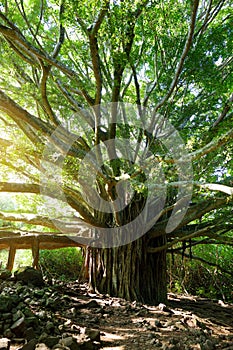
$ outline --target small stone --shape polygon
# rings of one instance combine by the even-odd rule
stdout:
[[[54,330],[55,326],[53,322],[49,321],[46,323],[45,330],[49,333],[50,333]]]
[[[10,322],[12,318],[12,314],[10,313],[2,313],[1,318],[2,320],[7,321],[5,320],[10,320]],[[14,322],[14,319],[13,320]]]
[[[154,323],[155,326],[159,328],[162,328],[163,327],[160,321],[159,320],[155,320]]]
[[[24,317],[24,315],[22,311],[20,310],[17,311],[17,312],[13,314],[13,320],[14,322],[23,317]]]
[[[158,309],[161,311],[166,312],[171,314],[174,312],[172,310],[168,308],[165,304],[161,303],[158,305]]]
[[[196,328],[198,327],[197,320],[198,319],[187,317],[185,319],[184,317],[184,322],[188,327],[192,328]]]
[[[72,321],[70,320],[66,320],[68,321],[64,322],[64,326],[66,327],[70,327],[72,323]]]
[[[26,318],[22,317],[14,323],[11,327],[11,331],[17,336],[19,336],[23,335],[23,332],[24,334],[26,324],[25,323],[25,319]]]
[[[38,327],[38,320],[34,315],[33,317],[29,317],[25,318],[25,322],[27,326],[28,327],[32,327],[34,328]]]
[[[66,337],[68,338],[64,338],[60,340],[59,339],[59,344],[60,344],[66,347],[71,349],[72,350],[80,350],[80,348],[78,344],[74,338],[72,337]]]
[[[12,298],[6,295],[0,295],[0,312],[4,313],[4,312],[6,313],[10,311],[13,307],[13,303]]]
[[[38,290],[34,290],[34,296],[38,298],[42,298],[43,297],[45,292],[44,291],[43,289],[36,289]]]
[[[23,312],[23,313],[25,316],[26,317],[35,317],[35,314],[27,307],[26,307]]]
[[[47,318],[47,314],[46,311],[42,310],[43,311],[39,311],[36,315],[37,315],[39,319],[46,319]]]
[[[33,339],[28,342],[29,343],[24,344],[22,348],[19,349],[21,350],[35,350],[37,342],[37,340],[35,339]]]
[[[156,344],[156,339],[151,339],[149,342],[149,344],[154,345]]]
[[[10,329],[11,323],[10,324],[7,320],[7,322],[5,322],[3,327],[4,333],[9,329]],[[5,335],[5,337],[9,337],[7,336]]]
[[[75,347],[76,348],[70,350],[73,350],[80,349],[85,350],[93,350],[95,348],[94,343],[92,340],[85,335],[83,334],[82,334],[77,337],[77,339],[78,349]],[[116,345],[117,347],[117,342],[113,345]]]
[[[83,305],[85,306],[82,307],[89,308],[98,308],[101,306],[96,302],[98,301],[92,300],[91,301]]]
[[[203,343],[202,350],[213,350],[215,347],[214,343],[209,339],[208,338],[204,344]]]
[[[42,343],[38,343],[40,344],[37,344],[35,349],[38,350],[50,350],[50,348],[45,345],[47,344]]]
[[[91,329],[86,328],[84,332],[84,334],[88,336],[92,341],[96,341],[99,342],[100,340],[100,332],[99,330]]]
[[[59,326],[58,324],[58,329],[61,333],[64,329],[64,325],[62,324],[61,324]]]
[[[53,310],[55,311],[56,310],[61,306],[61,299],[60,301],[59,297],[55,298],[51,297],[47,299],[46,302],[46,307],[48,307]]]
[[[39,338],[39,342],[42,343],[47,344],[45,345],[51,348],[55,346],[55,345],[59,343],[60,338],[55,336],[50,336],[45,333],[43,333]]]
[[[167,344],[163,344],[162,346],[162,350],[170,350],[170,348]]]
[[[148,336],[148,338],[153,339],[155,339],[155,334],[154,333],[150,333],[146,336]]]
[[[24,337],[25,337],[27,341],[29,341],[35,338],[35,333],[33,328],[31,327],[30,327],[26,329],[24,333]]]
[[[7,338],[1,338],[0,341],[0,350],[9,350],[10,348],[10,340]]]

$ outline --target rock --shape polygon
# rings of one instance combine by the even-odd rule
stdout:
[[[42,274],[40,271],[34,269],[34,268],[28,266],[26,267],[20,268],[19,270],[15,271],[14,276],[15,280],[17,281],[21,281],[26,284],[40,287],[44,286],[44,282]]]
[[[64,338],[59,341],[59,345],[60,344],[70,349],[71,350],[80,350],[80,348],[78,344],[74,338],[72,337],[66,337],[68,338]]]
[[[13,307],[13,301],[11,297],[6,295],[0,295],[0,312],[2,313],[6,313],[10,311]]]
[[[12,339],[15,335],[9,328],[5,330],[3,335],[7,338]]]
[[[1,338],[0,341],[0,350],[9,350],[10,348],[10,340],[7,338]]]
[[[23,311],[23,315],[24,314],[26,318],[29,317],[35,317],[35,314],[27,307],[25,307]]]
[[[161,311],[166,312],[170,314],[173,314],[173,311],[166,306],[165,304],[161,303],[158,305],[158,309]]]
[[[77,342],[79,347],[77,348],[80,350],[93,350],[97,347],[93,344],[98,342],[94,342],[84,334],[80,334],[77,338]],[[115,345],[117,345],[116,343]],[[99,346],[98,347],[99,349]]]
[[[151,339],[149,342],[150,345],[155,345],[156,343],[156,339]]]
[[[23,347],[20,348],[20,350],[35,350],[37,342],[37,340],[35,339],[31,339],[28,343],[24,344]]]
[[[198,324],[197,319],[196,319],[192,317],[184,317],[183,322],[190,328],[198,328]]]
[[[27,341],[30,341],[35,338],[35,333],[33,328],[31,327],[30,327],[26,329],[24,333],[24,337],[25,337]]]
[[[34,328],[38,326],[38,320],[34,315],[33,317],[29,317],[25,318],[25,322],[27,327],[34,327]]]
[[[76,309],[99,309],[100,307],[100,306],[97,302],[96,300],[93,300],[89,301],[90,302],[84,304],[80,304],[76,305]]]
[[[48,331],[48,334],[52,334],[50,333],[53,332],[55,328],[55,326],[53,322],[49,321],[46,323],[45,329],[47,333]]]
[[[42,310],[38,312],[35,314],[39,317],[38,318],[43,320],[47,318],[47,314],[46,311]]]
[[[10,320],[10,322],[12,318],[12,314],[10,313],[2,313],[1,317],[3,321],[4,320],[6,323],[6,320]]]
[[[215,344],[209,339],[208,338],[202,346],[201,344],[201,350],[214,350],[215,346]]]
[[[155,326],[159,328],[162,328],[163,326],[159,320],[155,320],[154,323]]]
[[[49,334],[43,333],[39,338],[39,342],[42,343],[47,344],[45,345],[51,348],[55,346],[55,345],[59,343],[60,337],[52,336],[47,335]]]
[[[10,273],[12,272],[6,269],[2,270],[0,272],[0,279],[2,280],[6,280],[10,279],[12,274]]]
[[[45,291],[42,289],[37,289],[39,290],[34,290],[34,296],[38,298],[42,298],[44,295]]]
[[[46,307],[48,307],[52,309],[52,310],[56,310],[61,307],[62,302],[61,301],[59,297],[54,298],[52,297],[51,297],[47,299],[46,302]]]
[[[11,331],[17,336],[22,336],[24,333],[26,325],[25,322],[25,317],[22,317],[14,323],[11,327]]]
[[[91,329],[86,328],[84,332],[84,334],[88,336],[88,339],[89,337],[92,341],[96,341],[99,342],[100,340],[100,332],[99,330]]]
[[[42,343],[38,343],[40,344],[37,344],[35,349],[38,350],[50,350],[50,348],[45,345],[47,344]]]
[[[17,311],[17,312],[13,314],[13,320],[14,322],[23,317],[24,317],[24,315],[22,311],[20,310]]]

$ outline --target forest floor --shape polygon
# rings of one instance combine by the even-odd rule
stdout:
[[[227,304],[220,300],[212,300],[186,295],[169,294],[167,303],[156,306],[151,306],[135,302],[129,302],[124,299],[89,293],[86,285],[75,282],[54,284],[40,289],[17,285],[12,282],[3,282],[1,288],[10,295],[17,290],[22,293],[24,302],[33,310],[34,314],[41,318],[41,330],[46,332],[46,327],[53,327],[63,337],[78,337],[81,332],[87,330],[98,333],[98,345],[90,349],[115,350],[151,350],[155,349],[170,350],[211,350],[216,349],[233,350],[233,304]],[[10,350],[22,348],[12,344]],[[53,334],[48,330],[48,336]]]
[[[91,301],[97,301],[96,308],[80,308],[80,312],[76,316],[76,320],[79,326],[89,327],[100,330],[101,340],[101,349],[108,350],[131,350],[135,349],[150,350],[158,348],[165,350],[169,349],[186,350],[196,349],[205,350],[218,349],[233,350],[233,304],[227,304],[220,300],[213,300],[187,295],[183,295],[169,294],[167,305],[161,304],[157,306],[151,306],[133,302],[128,302],[123,299],[87,293],[87,287],[73,284],[62,287],[64,293],[69,294],[71,303],[81,303],[90,304]]]

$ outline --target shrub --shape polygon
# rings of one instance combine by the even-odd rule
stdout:
[[[232,248],[217,246],[206,246],[204,247],[198,247],[193,250],[194,255],[198,256],[211,263],[219,265],[221,267],[210,266],[204,262],[187,258],[182,259],[180,255],[173,258],[168,253],[168,261],[169,291],[177,293],[186,293],[214,299],[222,299],[225,301],[232,302],[233,298],[232,289],[233,280],[232,269]]]
[[[51,277],[51,276],[57,279],[65,280],[70,279],[77,279],[80,273],[83,259],[82,254],[80,248],[60,248],[62,249],[48,250],[40,250],[40,264],[43,274]]]

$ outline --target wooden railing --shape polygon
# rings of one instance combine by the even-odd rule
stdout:
[[[33,260],[32,264],[34,268],[39,269],[39,251],[43,249],[57,249],[67,247],[85,247],[85,238],[81,238],[84,243],[80,243],[76,238],[76,237],[61,235],[54,233],[27,233],[18,231],[14,232],[2,231],[0,233],[0,249],[9,249],[8,259],[6,268],[11,271],[13,269],[16,251],[18,249],[32,249],[32,256]]]

